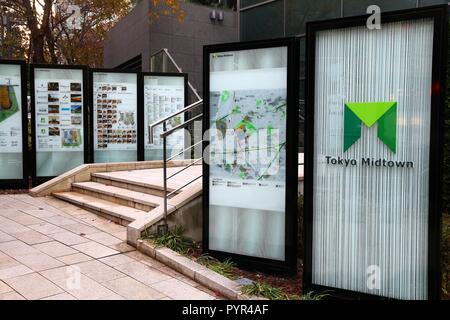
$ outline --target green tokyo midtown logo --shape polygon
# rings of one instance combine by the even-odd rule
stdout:
[[[361,135],[361,123],[364,123],[369,129],[378,122],[377,136],[393,153],[396,153],[396,135],[397,113],[397,102],[371,102],[369,103],[346,103],[344,110],[344,152],[348,150],[354,143],[360,139]]]

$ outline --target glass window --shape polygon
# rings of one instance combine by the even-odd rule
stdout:
[[[296,35],[306,33],[306,21],[323,20],[340,17],[341,13],[341,0],[286,0],[286,35]]]
[[[396,1],[388,0],[344,0],[344,16],[349,16],[366,14],[366,10],[368,6],[373,5],[379,5],[382,11],[391,11],[404,9],[411,8],[415,8],[417,4],[417,0],[394,0]]]
[[[241,12],[241,41],[257,40],[281,37],[284,35],[284,25],[283,21],[284,11],[284,6],[283,1],[278,1],[262,6],[247,10]]]
[[[241,0],[241,2],[240,7],[243,8],[250,6],[267,1],[268,0]]]
[[[443,4],[447,4],[448,2],[448,0],[420,0],[419,2],[419,6],[427,6]]]

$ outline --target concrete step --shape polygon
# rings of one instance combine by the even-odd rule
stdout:
[[[69,202],[89,211],[93,212],[122,225],[126,226],[133,221],[149,213],[148,212],[121,205],[92,196],[86,194],[75,192],[61,192],[59,193],[54,193],[53,196],[62,200]]]
[[[163,204],[163,198],[151,194],[134,191],[113,186],[90,181],[91,182],[80,182],[72,184],[72,190],[79,193],[85,194],[121,205],[126,206],[148,212],[159,205]]]
[[[103,172],[101,173],[93,173],[91,176],[91,181],[96,182],[101,184],[114,186],[120,188],[156,196],[163,197],[164,192],[163,186],[159,184],[140,181],[133,179],[128,178],[123,174],[119,174],[115,172]],[[174,188],[169,186],[168,188],[168,192],[175,190]]]

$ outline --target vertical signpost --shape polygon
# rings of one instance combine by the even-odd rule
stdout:
[[[368,16],[309,23],[307,29],[308,59],[307,116],[305,178],[305,217],[306,247],[304,271],[304,289],[317,291],[324,290],[335,294],[421,300],[438,298],[440,291],[439,249],[440,229],[440,178],[442,139],[441,124],[444,105],[444,89],[447,19],[446,6],[381,14],[381,28],[367,28]]]
[[[90,73],[90,100],[92,108],[91,117],[91,129],[92,135],[91,142],[91,161],[95,163],[124,162],[132,162],[137,160],[143,156],[138,156],[138,117],[137,119],[139,94],[138,74],[134,72],[128,72],[105,69],[92,69]]]
[[[154,129],[154,138],[153,143],[150,143],[150,137],[149,126],[153,123],[184,108],[188,100],[187,79],[187,74],[173,73],[142,73],[143,92],[143,96],[142,100],[144,105],[143,112],[144,139],[143,144],[140,148],[144,148],[144,160],[159,160],[163,159],[162,149],[162,140],[159,135],[162,133],[162,125]],[[175,154],[184,150],[186,146],[185,132],[181,130],[168,137],[167,142],[167,148],[169,153]],[[183,113],[177,117],[173,117],[168,124],[168,129],[180,124],[185,120]]]
[[[87,162],[88,147],[87,140],[87,110],[86,105],[87,87],[86,68],[81,66],[41,65],[31,65],[30,80],[31,84],[32,146],[34,158],[32,169],[33,185],[37,185]]]
[[[295,38],[268,41],[204,46],[204,94],[203,129],[204,133],[203,198],[204,225],[203,244],[206,252],[219,258],[230,258],[242,265],[267,271],[296,273],[297,219],[297,142],[298,96],[298,43]]]
[[[26,133],[28,128],[27,122],[26,71],[24,61],[16,61],[0,60],[0,188],[28,188],[28,136]]]

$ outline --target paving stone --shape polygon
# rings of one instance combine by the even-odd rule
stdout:
[[[161,292],[169,297],[173,299],[180,300],[210,300],[214,299],[214,297],[179,280],[173,278],[168,280],[159,282],[151,285],[151,287]]]
[[[0,300],[25,300],[25,298],[21,296],[21,295],[14,291],[10,292],[9,292],[2,294],[0,294]]]
[[[64,231],[62,232],[56,233],[49,235],[52,238],[66,245],[70,246],[87,242],[91,241],[90,240],[86,238],[69,231]]]
[[[16,260],[9,256],[1,252],[0,253],[0,270],[3,269],[8,268],[19,265],[19,261],[18,263]]]
[[[76,300],[76,298],[69,294],[64,292],[64,293],[59,294],[48,297],[41,299],[42,300]]]
[[[42,223],[43,221],[35,217],[21,212],[17,212],[16,214],[7,218],[9,219],[20,224],[24,226],[27,226],[35,224]]]
[[[65,291],[76,298],[83,300],[93,300],[102,299],[115,294],[113,292],[85,275],[81,273],[78,275],[73,275],[73,267],[68,267],[58,268],[41,272],[42,275],[57,285]]]
[[[6,242],[15,240],[15,238],[10,235],[5,233],[1,231],[0,232],[0,243],[2,242]]]
[[[46,235],[49,235],[57,233],[64,232],[65,230],[58,226],[45,222],[47,223],[42,223],[34,225],[30,225],[29,227],[34,230]]]
[[[0,251],[1,251],[10,256],[13,257],[29,254],[38,252],[38,251],[31,246],[21,241],[16,240],[16,241],[7,242],[3,243],[0,243]]]
[[[67,265],[71,265],[76,264],[82,262],[88,261],[94,259],[82,253],[77,253],[75,254],[59,257],[58,260],[66,264]]]
[[[101,300],[126,300],[125,298],[117,294],[113,294],[113,295],[108,296],[104,298],[98,299]]]
[[[162,293],[155,290],[130,277],[124,277],[117,279],[108,281],[103,285],[115,292],[121,296],[129,300],[150,300],[161,299],[165,297]]]
[[[0,280],[4,280],[15,277],[31,273],[34,271],[24,265],[20,264],[14,266],[6,268],[0,269]]]
[[[12,217],[21,213],[19,210],[13,209],[4,209],[0,210],[0,216],[8,218]]]
[[[57,241],[51,241],[53,242],[48,242],[40,244],[34,245],[33,247],[46,254],[47,254],[52,257],[58,257],[65,256],[78,253],[78,252],[70,247],[63,244]]]
[[[99,233],[95,233],[87,235],[86,234],[86,238],[87,238],[102,244],[108,246],[116,245],[122,243],[123,241],[107,233],[103,232],[97,232]]]
[[[121,243],[109,246],[112,248],[122,253],[124,253],[131,252],[136,250],[137,249],[132,246],[131,246],[125,242],[121,242]]]
[[[65,265],[63,263],[45,254],[38,251],[39,252],[20,256],[15,256],[15,259],[26,266],[35,271],[41,271],[58,267]]]
[[[100,259],[100,261],[112,267],[114,267],[123,264],[124,264],[136,261],[135,260],[124,254],[119,254],[115,255],[107,257]]]
[[[9,279],[5,280],[7,284],[20,294],[27,299],[34,300],[43,298],[57,294],[63,293],[63,290],[42,276],[37,273],[33,273],[24,275]]]
[[[92,241],[90,242],[84,243],[72,246],[72,248],[73,248],[94,258],[99,259],[97,258],[102,258],[108,256],[114,255],[120,253],[117,251],[112,249],[98,243]]]
[[[74,265],[79,267],[81,272],[97,282],[101,283],[112,280],[120,278],[125,276],[124,274],[101,262],[97,260],[88,261]]]
[[[137,262],[133,262],[116,266],[115,268],[123,273],[147,285],[150,285],[162,281],[170,279],[171,277],[157,270],[146,265],[136,261]]]
[[[133,251],[131,252],[124,253],[131,258],[144,264],[158,269],[159,268],[161,268],[165,266],[164,264],[156,260],[155,259],[145,255],[138,251]]]
[[[79,223],[73,223],[75,224],[64,225],[63,228],[72,232],[79,235],[86,235],[95,233],[99,232],[99,230],[93,227],[89,226],[85,224]]]
[[[36,231],[30,229],[29,231],[21,233],[14,234],[14,235],[17,239],[22,241],[29,245],[37,244],[52,241],[52,239],[47,236]]]
[[[44,220],[50,223],[59,226],[63,226],[77,223],[79,223],[71,218],[70,218],[59,215],[54,215],[56,216],[45,217],[41,219]]]
[[[26,232],[30,230],[29,228],[22,225],[11,220],[7,219],[6,219],[0,222],[0,231],[2,231],[10,235],[15,235],[13,234],[19,233]]]
[[[21,210],[24,212],[28,214],[37,218],[41,218],[53,216],[57,215],[58,213],[55,212],[50,210],[42,209],[34,209],[30,210]]]
[[[7,285],[7,284],[2,281],[0,281],[0,294],[2,294],[13,291],[13,289]]]

